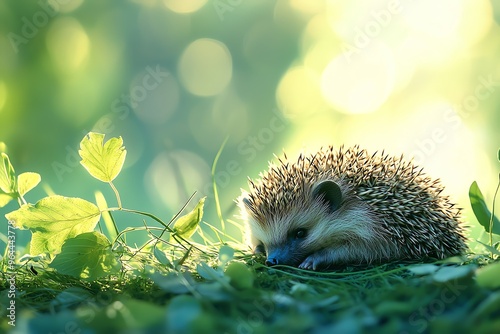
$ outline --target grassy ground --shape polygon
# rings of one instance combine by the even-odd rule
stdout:
[[[347,268],[327,273],[318,273],[285,267],[268,268],[261,264],[261,260],[237,251],[232,255],[232,248],[198,245],[201,250],[192,250],[184,262],[175,269],[165,266],[147,248],[138,253],[131,249],[123,252],[123,270],[118,274],[91,281],[60,274],[33,262],[18,268],[16,274],[16,315],[15,328],[8,324],[6,308],[2,307],[1,330],[16,333],[106,333],[112,332],[133,333],[179,332],[186,333],[266,333],[280,331],[291,333],[361,333],[368,332],[391,333],[496,333],[500,327],[500,290],[482,287],[476,276],[478,269],[488,259],[480,256],[423,264],[389,264],[368,268]],[[8,305],[8,275],[3,272],[1,299],[3,305]]]

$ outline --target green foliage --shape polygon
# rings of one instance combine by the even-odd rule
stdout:
[[[154,256],[161,264],[170,267],[168,268],[173,268],[173,266],[172,264],[165,254],[165,252],[155,247],[153,251]]]
[[[220,248],[219,253],[219,260],[223,266],[224,265],[226,264],[234,258],[234,249],[226,245],[224,245]]]
[[[500,288],[500,262],[497,262],[486,266],[478,270],[476,279],[478,284],[483,287],[488,288]]]
[[[485,231],[489,233],[489,246],[479,241],[478,242],[484,245],[490,252],[491,258],[493,258],[500,255],[498,248],[499,242],[495,246],[493,243],[493,234],[500,235],[500,223],[498,219],[495,215],[495,203],[498,192],[500,188],[500,173],[498,174],[499,178],[493,199],[492,209],[491,214],[486,204],[483,196],[475,180],[470,187],[469,192],[469,197],[473,211],[479,223],[484,227]],[[500,162],[500,149],[498,152],[498,159]]]
[[[254,276],[252,272],[244,263],[238,262],[233,262],[228,265],[225,274],[230,280],[231,285],[239,289],[248,289],[252,287],[254,280]]]
[[[25,202],[23,196],[32,189],[38,185],[41,179],[40,175],[36,173],[31,173],[29,172],[20,174],[17,178],[13,167],[7,154],[1,152],[0,171],[0,208],[5,206],[12,200],[18,198]]]
[[[164,321],[165,312],[164,308],[155,305],[149,302],[123,297],[106,306],[101,312],[96,312],[89,308],[82,310],[84,315],[91,314],[95,316],[86,319],[81,317],[80,322],[93,329],[99,333],[128,332],[153,326]],[[84,323],[83,319],[87,320]]]
[[[94,280],[101,277],[105,277],[117,273],[120,267],[115,255],[111,250],[111,244],[105,236],[98,232],[90,232],[77,235],[76,237],[67,239],[62,246],[61,253],[56,256],[49,266],[50,267],[56,269],[59,273],[81,278],[87,280]]]
[[[16,181],[15,172],[13,167],[7,154],[3,153],[1,154],[0,171],[0,190],[7,194],[16,193]]]
[[[126,151],[121,137],[109,139],[104,145],[103,140],[105,135],[91,132],[81,141],[79,153],[82,159],[81,163],[90,174],[95,178],[103,182],[110,182],[114,180],[121,171],[126,155]]]
[[[17,181],[18,185],[18,195],[23,196],[28,192],[34,188],[39,184],[41,180],[41,176],[39,174],[30,172],[27,172],[20,174]]]
[[[223,278],[223,274],[222,272],[215,269],[210,266],[205,262],[199,262],[201,263],[197,264],[196,269],[197,273],[203,278],[210,281],[215,280],[219,280],[222,276]]]
[[[79,198],[70,198],[57,195],[44,198],[37,202],[34,206],[30,204],[25,204],[19,209],[6,215],[6,219],[13,222],[14,226],[23,229],[29,229],[32,233],[32,239],[30,245],[30,251],[31,255],[36,255],[42,253],[58,253],[65,241],[69,238],[75,237],[79,234],[93,230],[100,218],[100,211],[94,204]]]
[[[179,333],[186,331],[191,332],[194,330],[193,325],[195,325],[197,320],[202,314],[202,308],[199,302],[194,297],[187,295],[180,295],[172,299],[167,309],[167,324],[168,332]]]
[[[492,215],[487,206],[485,202],[484,197],[475,180],[471,185],[469,191],[469,195],[471,206],[476,217],[478,221],[484,228],[486,232],[490,232],[490,219]],[[496,234],[500,234],[500,223],[496,217],[493,217],[493,224],[492,233]]]
[[[441,268],[435,273],[434,273],[432,277],[434,281],[438,282],[443,283],[460,279],[469,278],[473,277],[475,271],[477,267],[473,265],[463,265],[455,267],[447,266]]]
[[[201,221],[203,214],[203,208],[205,200],[205,196],[199,200],[199,201],[193,210],[187,214],[179,218],[174,225],[173,229],[176,235],[178,235],[184,238],[189,238],[195,233],[196,229]]]
[[[169,268],[175,268],[163,251],[157,247],[149,248],[150,243],[164,242],[152,232],[154,228],[146,225],[146,229],[151,238],[147,243],[133,254],[129,246],[124,243],[123,235],[139,229],[125,229],[120,233],[111,214],[114,211],[124,211],[149,217],[162,225],[160,236],[166,233],[176,236],[189,246],[187,239],[193,235],[202,218],[205,198],[202,198],[192,211],[174,221],[174,230],[154,215],[135,210],[122,208],[119,193],[112,183],[120,172],[127,154],[121,138],[112,138],[104,143],[104,135],[90,132],[80,143],[81,163],[93,177],[109,184],[115,193],[119,204],[119,208],[108,208],[106,200],[101,192],[96,192],[96,201],[99,206],[80,198],[70,198],[57,195],[45,197],[35,204],[25,203],[23,196],[40,182],[40,176],[35,173],[22,173],[16,180],[16,175],[8,156],[2,152],[2,163],[0,173],[0,188],[5,196],[22,199],[23,203],[19,209],[5,215],[12,225],[21,229],[28,229],[33,234],[29,247],[31,259],[40,254],[46,254],[48,259],[53,259],[47,265],[60,273],[91,281],[103,277],[119,273],[123,263],[123,258],[132,271],[139,267],[144,270],[144,266],[134,260],[141,258],[136,254],[142,249],[151,249],[152,254],[159,264]],[[187,251],[173,250],[177,257],[176,264],[180,265],[185,261],[191,248],[183,246]],[[94,231],[102,216],[110,239],[101,233]]]

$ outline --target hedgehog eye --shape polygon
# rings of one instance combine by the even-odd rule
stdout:
[[[295,230],[294,237],[297,239],[301,239],[306,237],[307,233],[306,229],[302,228]]]

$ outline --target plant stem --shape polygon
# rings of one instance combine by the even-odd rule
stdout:
[[[492,211],[490,219],[489,230],[489,238],[490,246],[493,247],[493,240],[492,236],[493,232],[492,233],[493,227],[493,223],[495,215],[494,216],[495,211],[495,207],[496,197],[497,196],[500,185],[500,172],[499,175],[499,181],[493,198]],[[492,259],[494,255],[492,251],[491,254]]]
[[[190,246],[204,253],[201,249],[195,246],[190,242],[184,238],[179,235],[175,234],[175,231],[166,224],[159,218],[154,215],[149,213],[131,209],[121,208],[109,208],[105,210],[102,211],[120,211],[138,214],[141,215],[146,216],[156,221],[162,225],[168,232],[172,233],[172,237],[177,241],[181,240],[186,243]],[[120,235],[125,231],[123,231],[118,235]]]
[[[151,218],[159,223],[164,227],[170,232],[173,233],[173,230],[159,218],[154,215],[149,213],[131,209],[121,208],[119,208],[117,209],[121,211],[133,213],[146,216],[150,218]]]
[[[195,195],[196,194],[196,190],[189,198],[183,206],[174,216],[169,222],[167,225],[168,226],[170,226],[179,216],[182,212],[187,206]]]
[[[215,177],[215,172],[216,166],[223,149],[227,142],[229,138],[229,136],[227,136],[223,142],[214,160],[211,173],[212,173],[212,178],[214,194],[215,201],[217,214],[220,220],[221,224],[221,228],[224,233],[225,233],[225,224],[224,220],[222,216],[219,199]]]
[[[120,196],[118,191],[112,182],[110,180],[109,184],[113,190],[117,199],[118,206],[120,210],[122,209],[122,205]]]
[[[25,204],[27,204],[26,199],[25,201],[24,197],[19,194],[18,200],[19,204],[20,207]]]

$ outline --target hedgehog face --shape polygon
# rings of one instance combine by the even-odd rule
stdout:
[[[256,210],[248,199],[244,197],[241,202],[246,210],[250,233],[251,243],[256,253],[265,253],[267,257],[266,264],[270,266],[280,264],[294,266],[299,266],[308,258],[319,252],[336,245],[341,248],[346,240],[355,240],[359,238],[358,233],[368,238],[369,231],[366,227],[365,215],[360,215],[358,211],[351,209],[349,201],[345,201],[340,187],[335,181],[325,180],[314,185],[303,200],[304,206],[298,207],[280,215],[270,215],[263,221],[253,214]]]

